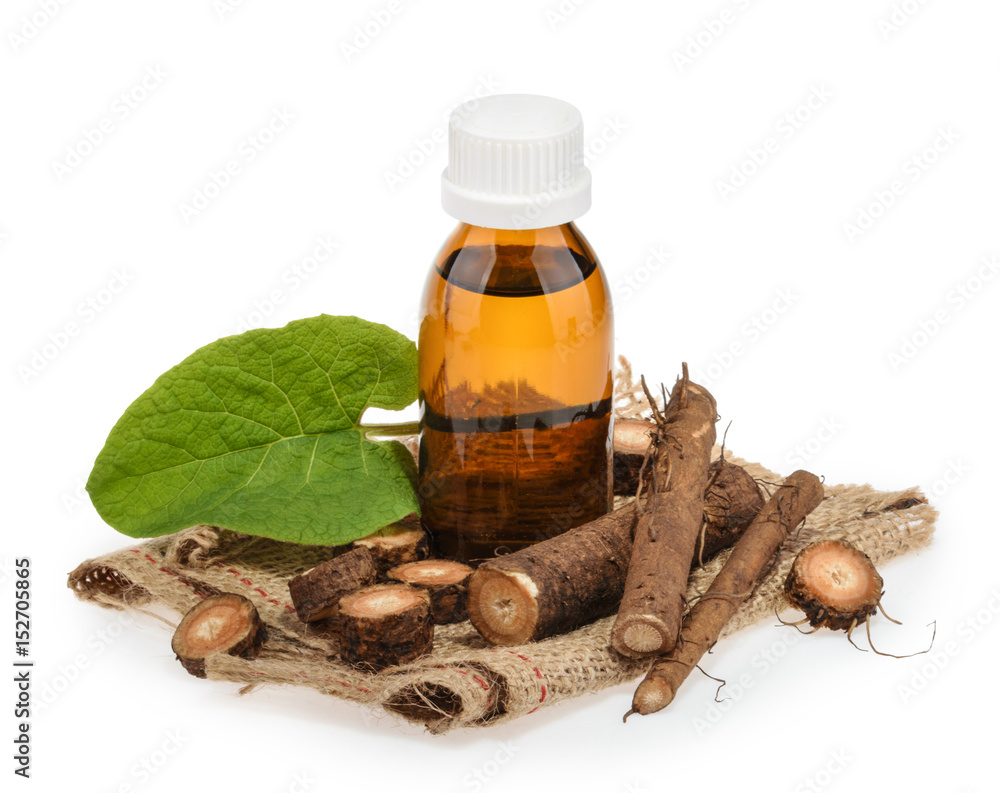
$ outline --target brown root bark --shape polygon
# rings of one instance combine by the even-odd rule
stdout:
[[[374,670],[409,662],[432,650],[433,626],[430,615],[430,599],[428,593],[405,584],[393,583],[373,585],[345,596],[339,603],[341,627],[340,648],[341,656],[350,663]]]
[[[826,540],[810,544],[798,554],[785,581],[785,593],[791,603],[803,611],[812,627],[827,627],[833,630],[850,630],[875,614],[880,602],[883,584],[882,578],[867,555],[842,540]]]
[[[388,571],[388,579],[414,586],[427,592],[430,598],[432,620],[434,624],[450,624],[465,621],[468,617],[466,604],[467,584],[474,571],[472,567],[456,561],[432,559],[407,563],[394,567]]]
[[[206,678],[205,659],[211,655],[223,653],[248,659],[256,658],[267,636],[266,628],[253,604],[247,599],[237,594],[222,594],[207,598],[189,610],[176,629],[172,641],[172,649],[179,661],[190,674],[202,678]]]
[[[621,598],[631,551],[631,533],[635,520],[635,507],[629,505],[550,539],[508,555],[484,563],[474,573],[468,585],[468,610],[470,620],[486,640],[496,645],[516,645],[569,631],[614,612]]]
[[[705,495],[704,516],[704,525],[696,545],[695,566],[702,566],[724,548],[731,546],[751,523],[766,503],[757,482],[741,466],[731,463],[720,457],[709,467],[709,487]]]
[[[778,489],[735,545],[732,553],[706,593],[693,606],[684,622],[680,640],[671,652],[657,660],[635,692],[631,712],[647,715],[666,707],[673,699],[677,690],[706,652],[712,648],[724,627],[770,567],[773,557],[787,536],[823,500],[823,487],[816,475],[800,470],[790,475]]]
[[[622,656],[637,658],[661,654],[674,646],[680,631],[686,586],[703,520],[705,494],[709,478],[708,470],[715,438],[716,402],[707,389],[690,382],[685,363],[683,374],[673,387],[670,398],[662,413],[654,407],[656,427],[652,437],[651,459],[639,502],[632,553],[624,593],[611,636],[611,644]]]
[[[635,523],[635,506],[631,504],[580,527],[512,554],[484,563],[473,576],[469,585],[469,613],[474,625],[487,640],[494,644],[509,645],[538,640],[572,630],[594,620],[614,613],[621,601],[632,551],[632,534]],[[720,530],[707,528],[707,554],[713,554],[733,543],[740,532],[734,529]],[[737,500],[730,499],[720,504],[713,518],[721,525],[730,525],[728,510],[737,508]],[[745,520],[740,512],[740,519],[731,523],[737,525]],[[752,478],[743,471],[744,476],[753,483]]]
[[[376,565],[371,553],[367,548],[356,548],[323,563],[303,574],[296,576],[289,581],[289,592],[299,618],[305,622],[315,622],[337,618],[339,600],[347,594],[375,582],[376,574]]]
[[[421,526],[419,518],[416,514],[412,514],[399,521],[383,528],[369,536],[352,542],[354,547],[367,549],[372,555],[376,566],[377,580],[384,581],[390,569],[402,564],[419,561],[429,557],[429,546],[427,534]]]

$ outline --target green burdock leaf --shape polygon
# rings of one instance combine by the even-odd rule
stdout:
[[[358,423],[366,407],[402,409],[417,397],[417,357],[415,343],[387,327],[356,318],[323,315],[292,322],[280,329],[258,329],[210,343],[161,376],[128,409],[113,428],[88,478],[87,489],[100,516],[118,531],[133,537],[159,536],[202,523],[290,542],[333,545],[349,542],[417,510],[415,488],[416,472],[412,457],[401,443],[367,441]]]

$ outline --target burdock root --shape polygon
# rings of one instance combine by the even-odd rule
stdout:
[[[210,655],[222,653],[249,659],[255,658],[268,635],[255,607],[248,599],[236,594],[222,594],[207,598],[189,610],[176,629],[172,642],[172,648],[177,658],[189,673],[200,678],[206,677],[206,660]]]
[[[680,640],[670,653],[658,659],[635,692],[632,708],[625,718],[634,713],[645,715],[661,710],[672,701],[679,687],[699,662],[701,658],[716,642],[722,630],[768,569],[775,554],[786,537],[823,499],[823,487],[816,475],[803,471],[796,471],[786,479],[737,542],[725,564],[707,591],[692,607],[683,624]]]
[[[882,593],[883,579],[865,554],[842,540],[826,540],[809,545],[798,554],[785,581],[785,593],[790,602],[804,612],[809,623],[813,628],[826,627],[835,630],[850,630],[877,611]]]
[[[863,621],[870,648],[878,655],[903,658],[928,652],[933,645],[936,628],[927,649],[906,655],[898,655],[880,651],[873,646],[870,629],[870,619],[878,609],[890,622],[901,624],[887,615],[881,604],[883,580],[868,556],[845,541],[839,540],[826,540],[810,544],[798,554],[785,581],[785,593],[789,601],[804,612],[807,617],[797,622],[783,624],[797,626],[807,621],[815,631],[822,627],[847,631],[848,640],[858,649],[865,650],[853,642],[852,633]]]
[[[430,651],[432,647],[433,631],[428,593],[402,583],[368,586],[344,597],[339,602],[341,629],[341,655],[348,663],[374,670],[379,670],[389,666],[407,663]]]
[[[647,394],[654,411],[656,425],[651,437],[650,454],[641,492],[637,496],[637,520],[627,578],[618,614],[611,633],[611,645],[621,654],[632,659],[656,655],[672,649],[679,635],[684,607],[684,595],[704,517],[704,501],[709,479],[708,471],[715,437],[716,401],[706,388],[690,382],[686,363],[682,375],[675,384],[662,414],[651,395]]]

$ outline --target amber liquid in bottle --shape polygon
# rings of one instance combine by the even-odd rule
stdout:
[[[422,518],[443,555],[465,560],[479,560],[519,549],[596,518],[611,508],[613,318],[606,280],[595,254],[573,223],[532,230],[496,230],[461,223],[445,244],[427,281],[419,339],[419,376],[421,419],[418,484]]]

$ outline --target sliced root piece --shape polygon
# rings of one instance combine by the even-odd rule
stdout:
[[[656,429],[656,424],[651,421],[632,419],[615,420],[613,435],[613,447],[615,452],[644,457],[649,446],[652,432]]]
[[[431,650],[433,637],[433,625],[430,614],[430,597],[426,592],[405,584],[381,584],[364,588],[342,598],[339,602],[342,657],[350,663],[375,670],[412,661]]]
[[[430,596],[432,621],[436,624],[448,624],[462,622],[468,618],[466,603],[467,584],[474,571],[472,567],[456,561],[431,559],[403,564],[390,569],[387,574],[389,579],[414,586],[427,592]]]
[[[267,636],[266,627],[260,619],[256,607],[247,599],[237,594],[222,594],[207,598],[189,611],[178,626],[172,639],[172,648],[177,658],[189,673],[200,678],[206,677],[205,660],[212,655],[223,653],[248,659],[256,658]]]
[[[664,644],[665,636],[663,629],[658,624],[654,626],[653,622],[658,619],[653,615],[639,615],[640,621],[629,623],[622,631],[621,636],[623,643],[637,654],[647,654],[655,652]]]
[[[345,595],[375,582],[376,575],[376,562],[367,548],[356,548],[323,563],[303,574],[296,576],[289,581],[289,592],[299,618],[306,623],[337,618],[339,600]]]
[[[484,567],[477,571],[469,584],[469,618],[480,633],[491,644],[508,646],[526,643],[534,638],[539,622],[538,587],[528,575],[516,570]]]
[[[354,541],[353,547],[366,549],[371,553],[375,563],[378,580],[384,581],[390,569],[399,565],[427,559],[430,554],[427,535],[422,528],[419,519],[416,515],[411,515],[378,531],[367,537]]]
[[[824,540],[807,546],[796,558],[785,582],[785,592],[789,600],[804,612],[813,628],[825,627],[835,630],[848,630],[860,624],[877,611],[882,593],[883,580],[868,557],[846,542],[839,540]]]

